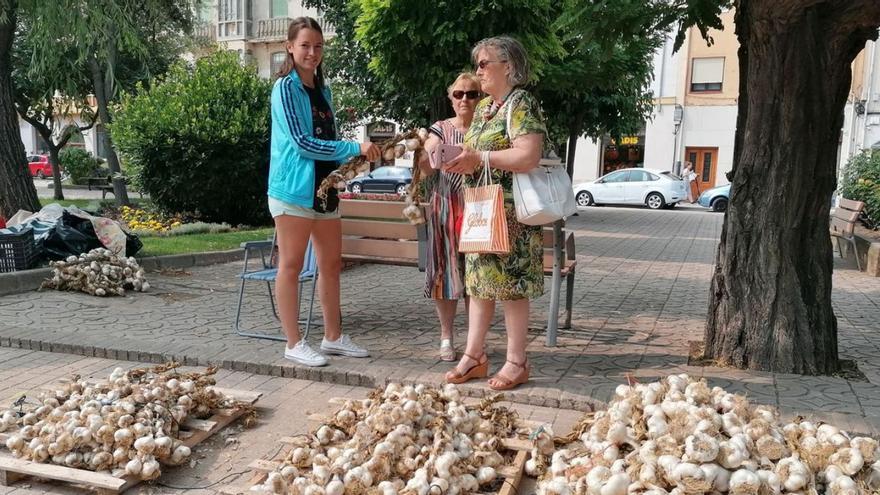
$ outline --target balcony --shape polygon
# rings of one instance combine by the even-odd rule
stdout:
[[[232,19],[230,20],[221,20],[218,24],[217,28],[218,32],[217,39],[220,41],[247,40],[252,36],[252,21],[243,19]]]
[[[292,19],[288,17],[274,17],[276,18],[261,19],[257,21],[257,28],[251,41],[258,42],[272,42],[285,41],[287,37],[287,32]]]
[[[199,24],[194,27],[193,34],[194,37],[200,40],[205,40],[213,42],[216,42],[217,36],[217,30],[215,25],[206,23],[204,24]]]

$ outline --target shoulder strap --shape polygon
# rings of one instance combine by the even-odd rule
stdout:
[[[517,89],[508,97],[508,102],[505,102],[506,122],[505,128],[508,139],[512,144],[512,137],[510,133],[511,122],[512,108],[517,102],[517,100],[523,95],[523,90]]]

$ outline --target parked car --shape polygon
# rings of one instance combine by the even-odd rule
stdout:
[[[53,175],[52,169],[48,159],[48,155],[28,155],[28,163],[31,176],[41,179],[48,177],[52,177]]]
[[[397,166],[381,166],[365,176],[355,178],[348,182],[348,190],[353,193],[396,193],[403,196],[406,192],[406,187],[412,182],[412,171],[410,168]]]
[[[593,181],[575,184],[573,189],[578,206],[584,207],[593,205],[610,204],[643,204],[652,209],[671,208],[687,197],[686,183],[676,175],[668,171],[639,168],[630,168],[616,171],[608,174]]]
[[[702,206],[712,208],[713,211],[718,212],[723,212],[727,209],[729,202],[730,188],[730,184],[715,187],[707,190],[702,193],[698,199],[698,203]]]

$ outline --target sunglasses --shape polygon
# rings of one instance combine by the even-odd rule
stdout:
[[[476,90],[464,91],[460,90],[452,91],[452,97],[457,100],[460,100],[464,98],[471,100],[474,100],[478,98],[480,94],[480,92]]]
[[[491,63],[504,63],[507,61],[495,60],[480,60],[476,65],[477,68],[482,69],[486,69],[487,66]]]

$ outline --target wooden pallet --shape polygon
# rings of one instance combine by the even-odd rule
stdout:
[[[528,440],[512,438],[502,440],[501,444],[506,450],[515,452],[514,458],[510,465],[499,468],[497,472],[502,481],[499,491],[491,494],[473,494],[477,495],[517,495],[524,471],[525,465],[533,446],[532,442]],[[246,486],[229,486],[219,489],[220,495],[242,495],[247,493],[251,486],[263,483],[269,474],[282,465],[283,460],[292,449],[302,445],[302,437],[282,437],[277,441],[282,445],[274,459],[258,459],[251,462],[248,467],[253,473]],[[516,426],[520,427],[537,428],[545,424],[521,419]],[[326,422],[329,418],[324,414],[316,413],[308,416],[309,420],[321,423]],[[332,405],[340,405],[350,399],[340,398],[331,398],[327,402]]]
[[[138,478],[129,476],[119,477],[87,470],[42,463],[14,457],[7,453],[0,453],[0,486],[8,486],[21,478],[30,477],[59,481],[81,486],[95,491],[100,494],[117,494],[143,481]],[[246,412],[238,409],[220,409],[206,420],[188,419],[181,425],[178,438],[185,445],[192,449],[199,444],[235,421]],[[252,404],[256,403],[263,393],[213,387],[217,391],[236,400]],[[0,439],[5,449],[6,434],[0,434]]]

